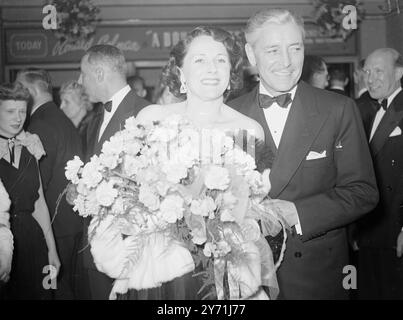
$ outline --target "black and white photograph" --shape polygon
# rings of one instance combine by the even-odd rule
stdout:
[[[403,0],[10,0],[0,0],[0,298],[2,306],[19,301],[125,301],[147,313],[144,319],[255,318],[276,305],[276,301],[369,301],[403,300]]]

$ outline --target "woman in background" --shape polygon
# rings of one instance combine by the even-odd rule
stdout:
[[[63,84],[60,90],[60,95],[61,103],[60,108],[73,123],[77,129],[82,139],[83,152],[86,154],[87,140],[87,128],[88,124],[92,121],[93,117],[93,106],[84,90],[83,86],[78,83],[77,81],[73,80]]]

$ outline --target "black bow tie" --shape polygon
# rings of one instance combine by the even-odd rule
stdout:
[[[265,109],[268,108],[275,102],[281,107],[283,108],[287,108],[287,107],[292,101],[291,97],[291,93],[285,93],[275,97],[271,97],[267,95],[263,94],[259,94],[259,98],[260,106]]]
[[[110,100],[103,104],[104,109],[108,112],[111,112],[112,108],[112,101]]]
[[[387,108],[387,99],[384,99],[380,102],[382,103],[377,103],[377,110],[378,110],[382,107],[386,112]]]
[[[7,140],[10,156],[10,163],[13,164],[14,164],[15,156],[15,137],[12,137],[10,138],[0,135],[0,138]]]

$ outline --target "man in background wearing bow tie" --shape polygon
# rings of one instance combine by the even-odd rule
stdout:
[[[89,160],[92,155],[100,155],[103,143],[108,140],[118,131],[124,129],[125,120],[132,116],[137,116],[138,112],[144,107],[151,103],[137,96],[127,83],[126,76],[126,62],[123,54],[117,47],[110,45],[95,45],[86,52],[81,61],[81,73],[79,81],[84,87],[88,95],[91,102],[102,102],[104,106],[99,108],[94,120],[88,127],[87,135],[88,139],[87,143],[88,149],[86,160]],[[97,270],[90,252],[87,239],[85,240],[84,265],[88,268],[91,296],[92,299],[101,300],[108,299],[112,288],[112,279]]]
[[[249,19],[245,32],[247,43],[245,47],[249,62],[258,68],[261,82],[253,91],[229,103],[234,108],[259,122],[265,130],[266,143],[276,155],[270,174],[272,188],[269,194],[273,209],[283,216],[291,228],[288,234],[285,255],[277,274],[280,291],[279,299],[348,299],[348,291],[343,288],[343,269],[348,263],[348,246],[345,226],[375,207],[378,199],[375,179],[369,151],[359,113],[353,101],[349,98],[313,87],[300,80],[304,57],[304,29],[302,20],[288,11],[281,9],[270,9],[259,12]],[[276,98],[273,104],[270,97]]]
[[[378,102],[376,108],[368,107],[369,116],[365,118],[371,153],[373,159],[379,192],[379,203],[373,211],[358,221],[356,234],[357,238],[359,263],[358,276],[358,298],[363,299],[403,299],[403,260],[402,256],[403,244],[403,182],[403,94],[400,82],[403,75],[403,58],[396,50],[389,48],[382,48],[374,51],[367,57],[363,70],[365,74],[364,79],[371,98]]]

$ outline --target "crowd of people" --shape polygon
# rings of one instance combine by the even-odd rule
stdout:
[[[14,83],[0,85],[0,249],[0,299],[109,299],[113,280],[96,268],[88,243],[88,226],[91,219],[80,217],[73,209],[74,190],[66,192],[67,182],[64,172],[67,161],[77,156],[86,161],[101,152],[103,144],[122,128],[127,118],[133,116],[140,121],[158,121],[176,114],[184,116],[200,129],[247,130],[263,142],[273,155],[270,176],[270,202],[288,226],[285,254],[277,273],[280,299],[349,299],[350,291],[343,284],[345,266],[352,264],[351,252],[355,252],[358,281],[358,299],[403,299],[403,151],[403,95],[400,82],[403,75],[403,58],[395,49],[379,48],[362,60],[353,77],[361,95],[354,102],[344,90],[349,80],[343,70],[329,68],[321,57],[304,55],[304,24],[300,17],[284,9],[261,10],[248,20],[245,30],[245,52],[250,65],[257,70],[256,85],[234,99],[231,93],[242,90],[243,49],[232,34],[220,28],[199,26],[172,48],[168,64],[164,69],[152,104],[146,100],[147,94],[144,80],[138,77],[127,78],[123,53],[115,46],[103,44],[90,47],[81,58],[79,79],[64,84],[60,91],[61,106],[53,103],[51,78],[45,70],[35,69],[20,70]],[[119,299],[197,299],[201,284],[190,273],[152,289],[130,291]],[[43,280],[46,272],[52,275],[46,287]]]

